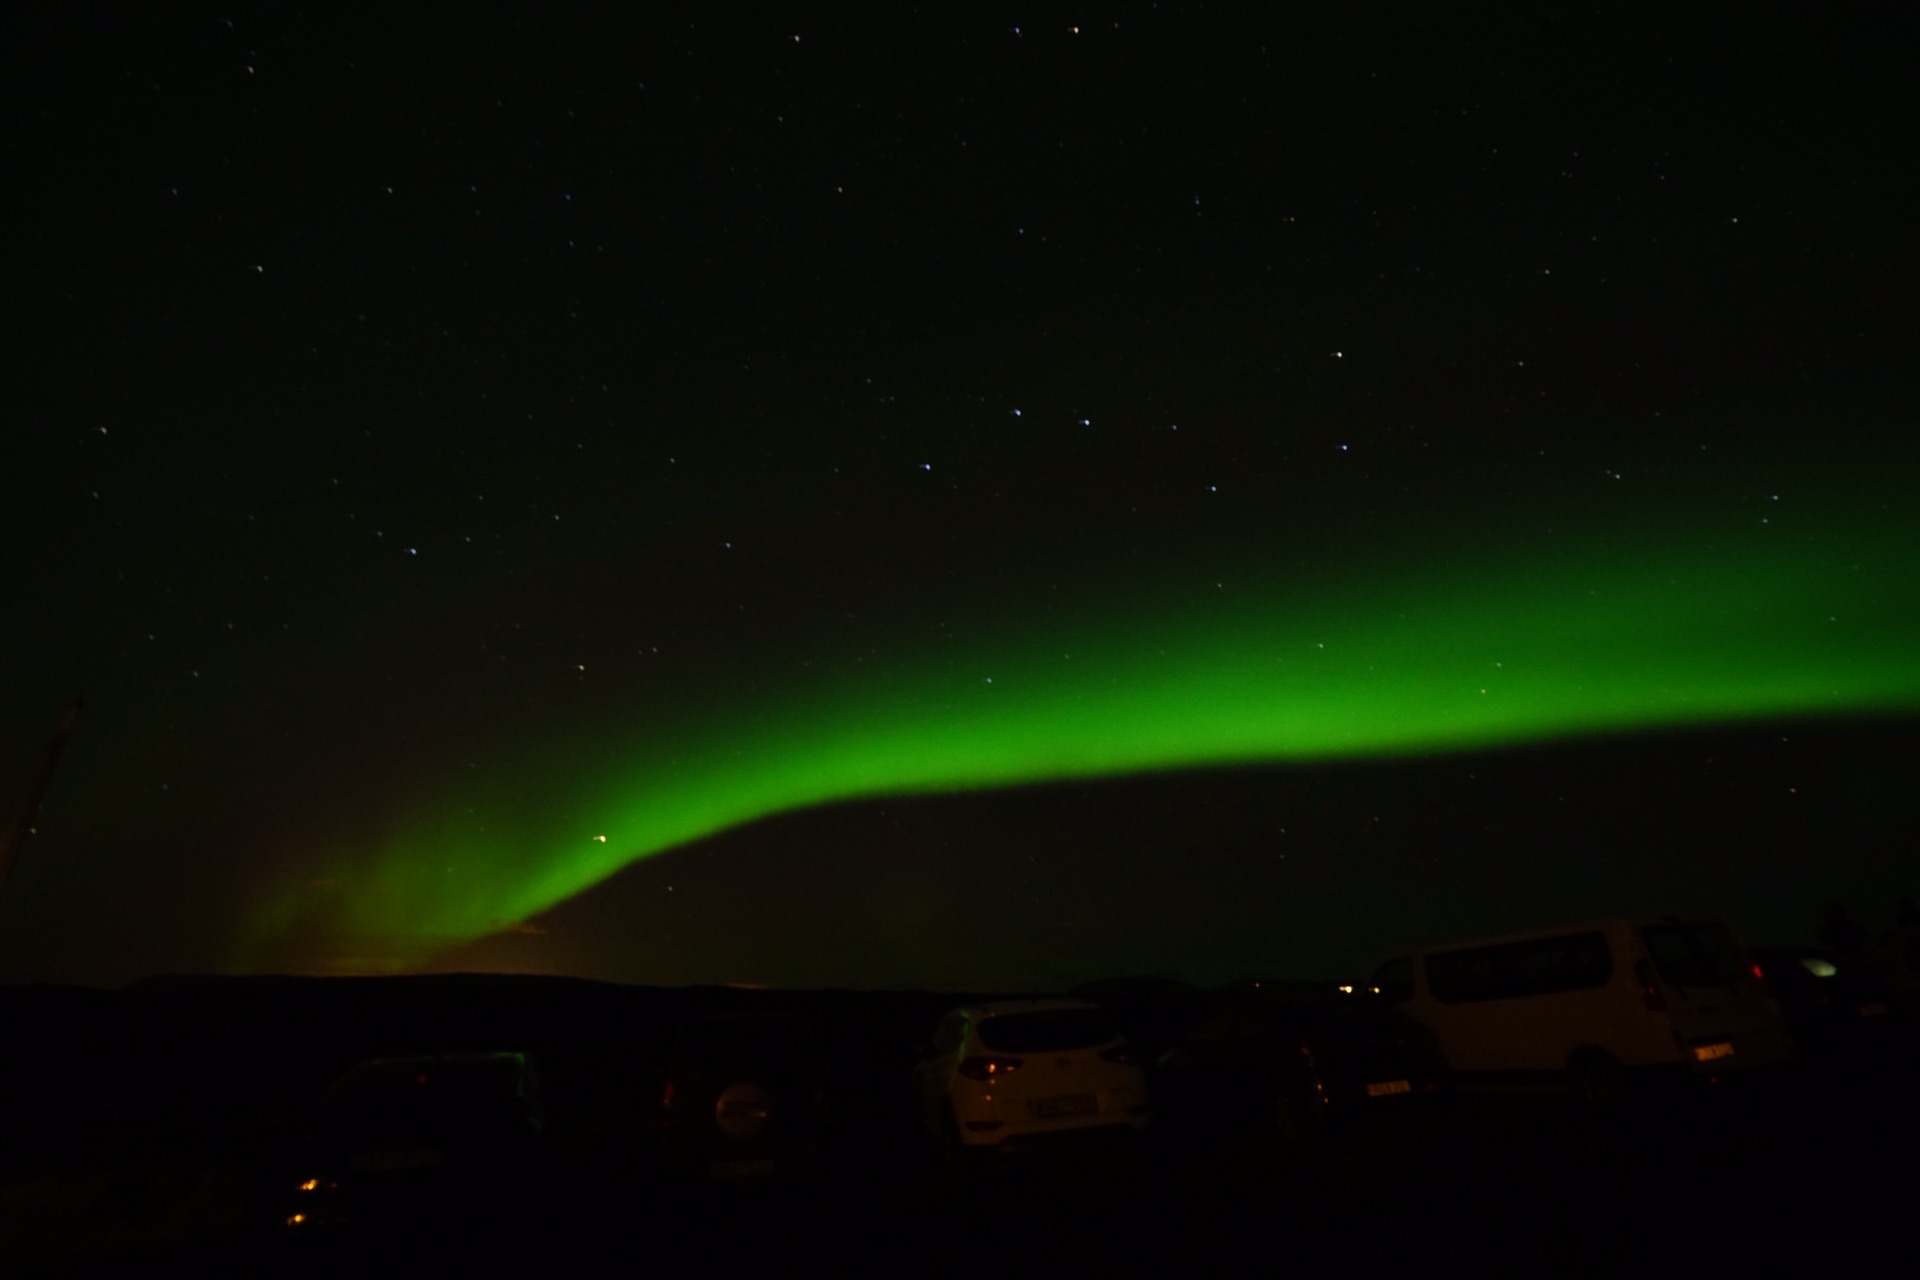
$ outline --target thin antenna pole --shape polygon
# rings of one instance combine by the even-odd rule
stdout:
[[[76,697],[64,710],[55,735],[42,752],[23,801],[5,827],[0,829],[0,891],[4,889],[11,867],[33,829],[34,822],[47,791],[57,762],[67,739],[75,727],[82,708],[82,701]]]

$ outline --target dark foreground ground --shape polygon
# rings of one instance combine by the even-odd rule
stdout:
[[[286,1105],[308,1082],[262,1087],[290,1069],[291,1033],[258,1014],[248,1036],[191,1047],[192,1002],[148,999],[144,1038],[126,1038],[127,1001],[83,1035],[70,1012],[15,1015],[15,1027],[73,1030],[66,1047],[91,1061],[119,1051],[120,1088],[72,1061],[54,1078],[19,1065],[1,1115],[10,1138],[0,1195],[0,1270],[131,1275],[170,1265],[203,1274],[590,1274],[696,1268],[707,1274],[1143,1276],[1310,1272],[1677,1274],[1876,1271],[1913,1251],[1914,1204],[1920,1203],[1920,1113],[1911,1041],[1813,1056],[1785,1076],[1654,1110],[1600,1118],[1554,1098],[1465,1097],[1452,1107],[1379,1116],[1303,1147],[1279,1148],[1251,1138],[1203,1145],[1166,1131],[1140,1143],[1069,1148],[956,1166],[938,1159],[915,1136],[896,1071],[912,1045],[888,1031],[916,1024],[936,997],[812,997],[842,1034],[838,1143],[819,1178],[803,1186],[693,1186],[664,1172],[644,1135],[618,1122],[654,1085],[645,1065],[684,1001],[738,1003],[736,994],[648,993],[580,989],[560,1000],[568,1015],[522,1032],[549,1040],[556,1160],[515,1208],[375,1238],[312,1238],[266,1229],[248,1210],[263,1159],[291,1121]],[[363,1009],[330,1021],[313,1005],[300,1020],[344,1058],[395,1034]],[[606,1015],[611,1001],[641,1014],[615,1039],[556,1041],[589,1003]],[[178,1074],[138,1059],[156,1046],[176,1046]],[[338,1044],[349,1028],[369,1038],[366,1047]],[[143,1073],[172,1087],[135,1089]],[[551,1004],[525,992],[524,1011]],[[414,1034],[447,1037],[445,1023]]]

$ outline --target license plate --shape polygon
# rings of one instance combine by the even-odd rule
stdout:
[[[1862,1017],[1881,1017],[1889,1015],[1889,1008],[1885,1003],[1866,1003],[1859,1006],[1859,1012]]]
[[[379,1151],[359,1153],[352,1161],[352,1169],[357,1172],[375,1172],[433,1167],[441,1163],[442,1155],[440,1149],[415,1149]]]
[[[1715,1043],[1695,1046],[1693,1051],[1696,1060],[1703,1062],[1726,1058],[1734,1056],[1734,1046],[1728,1042]]]
[[[1037,1099],[1031,1102],[1032,1113],[1038,1118],[1049,1118],[1090,1113],[1098,1111],[1098,1099],[1092,1095],[1074,1095],[1061,1097]]]
[[[1378,1097],[1399,1094],[1411,1093],[1410,1083],[1406,1080],[1390,1080],[1370,1083],[1366,1086],[1367,1096],[1372,1097]]]

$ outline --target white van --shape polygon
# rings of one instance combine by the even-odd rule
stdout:
[[[1722,919],[1665,916],[1653,919],[1612,918],[1570,927],[1430,947],[1388,960],[1368,980],[1373,992],[1431,1031],[1460,1083],[1465,1087],[1569,1088],[1589,1102],[1617,1102],[1633,1076],[1710,1077],[1785,1062],[1793,1049],[1782,1015],[1732,928]]]

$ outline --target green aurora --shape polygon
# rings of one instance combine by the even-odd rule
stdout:
[[[1194,587],[1150,617],[1088,607],[1075,616],[1010,607],[999,633],[877,652],[781,689],[694,696],[677,710],[650,709],[631,734],[515,745],[488,766],[445,782],[372,845],[310,849],[297,880],[276,884],[250,920],[242,964],[253,968],[298,940],[299,955],[334,955],[343,969],[399,968],[544,911],[635,862],[772,814],[869,796],[966,790],[1199,767],[1459,751],[1611,732],[1807,716],[1912,713],[1920,704],[1920,601],[1911,531],[1857,517],[1791,543],[1785,533],[1587,544],[1583,548],[1418,560],[1309,589],[1272,574]]]

